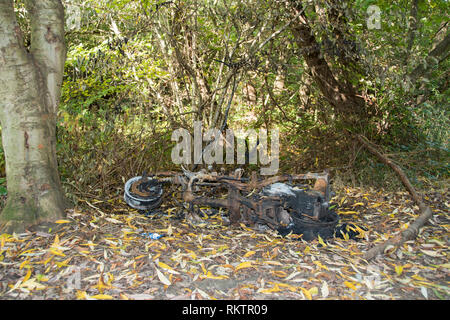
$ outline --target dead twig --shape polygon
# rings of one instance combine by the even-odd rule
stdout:
[[[356,134],[355,137],[367,150],[373,154],[382,162],[392,168],[410,194],[414,201],[419,207],[421,213],[417,219],[405,230],[399,235],[367,251],[363,256],[364,259],[369,260],[377,256],[378,254],[383,253],[388,246],[393,246],[396,248],[400,247],[404,242],[415,239],[417,236],[421,227],[431,218],[433,214],[431,209],[423,201],[421,196],[417,192],[401,168],[380,152],[376,148],[372,146],[366,138],[360,135]]]

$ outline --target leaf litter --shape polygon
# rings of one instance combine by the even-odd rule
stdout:
[[[448,190],[431,190],[424,197],[434,212],[433,218],[422,230],[415,241],[409,241],[396,251],[388,248],[385,254],[370,261],[362,260],[361,255],[373,246],[400,233],[419,213],[407,192],[385,193],[373,189],[345,188],[332,199],[342,221],[355,222],[368,228],[359,241],[341,239],[305,241],[292,234],[283,238],[274,231],[254,230],[244,225],[227,226],[221,212],[203,217],[205,222],[199,225],[192,225],[186,222],[175,205],[165,204],[161,208],[165,213],[145,216],[127,207],[120,198],[105,201],[95,200],[67,212],[67,218],[55,222],[59,227],[53,230],[0,235],[0,299],[75,299],[98,300],[121,299],[309,299],[450,299],[450,270],[448,245],[450,224],[448,215],[449,201]],[[155,232],[166,235],[156,240],[140,237],[143,232]]]

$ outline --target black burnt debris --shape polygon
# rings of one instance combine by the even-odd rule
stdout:
[[[148,177],[145,173],[141,176],[132,178],[126,182],[124,198],[127,204],[133,208],[147,212],[159,207],[162,201],[164,183],[181,186],[182,193],[182,199],[189,209],[185,216],[192,221],[199,221],[196,207],[224,208],[228,210],[228,216],[230,224],[243,223],[250,227],[265,226],[277,231],[283,236],[292,233],[302,235],[302,239],[308,241],[318,238],[327,239],[335,236],[340,237],[357,238],[359,234],[359,227],[351,224],[345,224],[338,226],[339,218],[335,211],[329,207],[329,203],[331,195],[329,183],[329,174],[325,172],[275,176],[268,178],[259,178],[254,172],[250,178],[242,177],[242,170],[236,170],[231,176],[203,170],[196,172],[184,171],[183,173],[171,172],[160,172]],[[221,197],[217,194],[210,196],[211,190],[227,190],[225,198]],[[314,187],[298,183],[305,180],[315,180]],[[202,188],[208,190],[209,194],[202,193]]]

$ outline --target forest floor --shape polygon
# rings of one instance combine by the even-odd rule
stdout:
[[[449,228],[449,188],[430,190],[423,195],[435,214],[422,230],[416,240],[407,242],[397,252],[389,251],[368,262],[362,259],[361,255],[376,244],[397,234],[407,227],[420,212],[406,191],[386,193],[380,190],[353,188],[343,188],[333,199],[342,221],[351,221],[369,229],[359,241],[338,239],[306,242],[291,235],[284,238],[273,231],[257,231],[242,225],[226,226],[220,213],[205,219],[205,225],[192,226],[177,215],[175,207],[163,206],[165,214],[148,217],[128,208],[120,197],[106,200],[85,200],[85,205],[69,210],[65,219],[59,221],[55,229],[0,236],[0,299],[255,299],[443,299],[450,300]],[[156,241],[142,236],[142,232],[155,232],[166,235]]]

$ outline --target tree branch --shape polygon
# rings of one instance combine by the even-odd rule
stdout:
[[[448,33],[443,40],[438,43],[434,49],[430,51],[430,52],[426,58],[426,65],[423,63],[419,64],[409,75],[410,81],[414,83],[417,80],[421,77],[424,77],[429,70],[430,70],[430,66],[433,66],[440,63],[450,56],[450,33]]]
[[[410,194],[414,201],[419,207],[421,213],[417,219],[405,230],[400,235],[388,240],[385,242],[369,250],[364,254],[363,259],[369,260],[377,256],[378,254],[383,253],[388,246],[393,246],[396,248],[400,247],[404,242],[415,239],[417,236],[421,227],[432,217],[432,211],[422,200],[421,196],[418,194],[401,168],[384,155],[380,153],[377,149],[370,145],[366,138],[356,134],[355,137],[367,150],[373,154],[382,162],[392,168]]]

